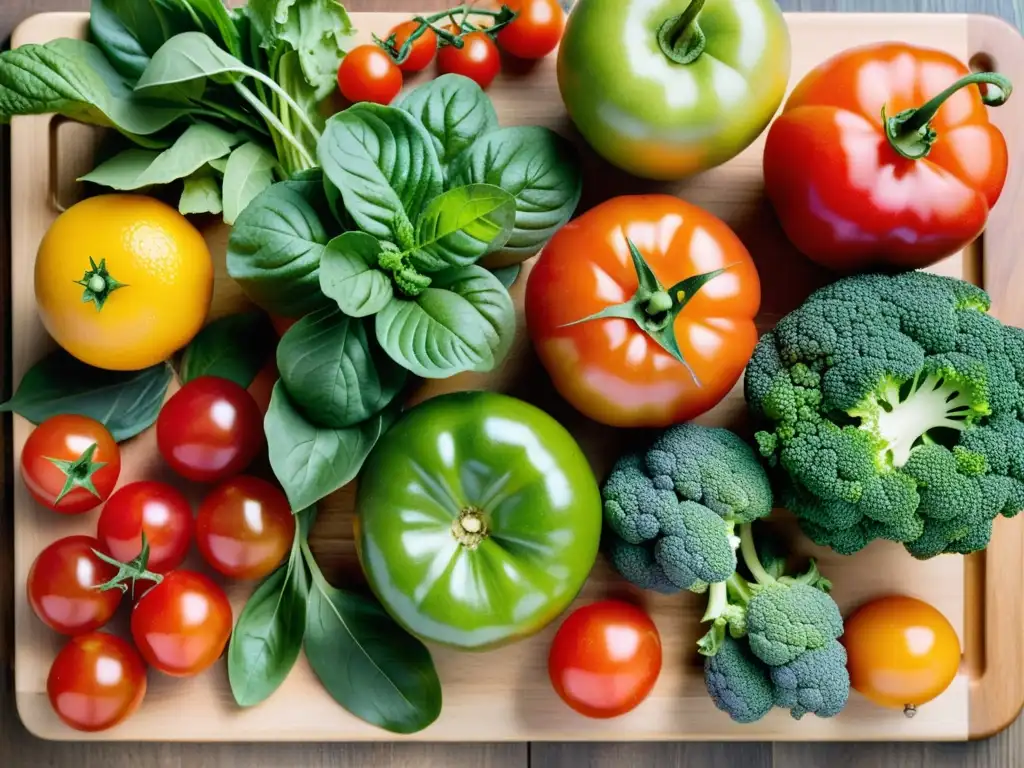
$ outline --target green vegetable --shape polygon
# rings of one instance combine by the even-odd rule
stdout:
[[[771,673],[776,705],[789,709],[796,720],[809,713],[825,718],[832,717],[840,713],[845,706],[849,695],[848,674],[846,670],[847,656],[845,648],[835,640],[831,640],[824,647],[808,651],[788,664],[772,668]]]
[[[221,185],[211,165],[207,165],[186,177],[183,184],[183,189],[179,202],[179,212],[184,215],[205,214],[218,214],[223,212],[223,203],[221,195]]]
[[[813,587],[800,583],[789,584],[776,581],[755,592],[746,608],[746,627],[750,645],[756,656],[771,666],[780,666],[791,662],[809,650],[820,649],[842,635],[843,621],[835,602],[825,593]]]
[[[706,689],[719,710],[729,713],[733,720],[742,724],[749,724],[760,720],[768,714],[775,705],[775,689],[766,667],[751,652],[745,642],[726,637],[715,655],[706,659],[704,672]]]
[[[248,142],[236,148],[228,158],[223,177],[223,203],[224,223],[234,224],[240,215],[257,196],[273,184],[277,160],[272,154],[255,142]]]
[[[449,190],[430,201],[416,220],[413,251],[409,258],[410,263],[423,272],[436,272],[452,267],[464,267],[473,265],[492,249],[507,241],[512,231],[516,214],[515,198],[499,186],[488,184],[468,184]]]
[[[182,385],[200,376],[214,376],[232,381],[247,389],[271,356],[276,338],[275,332],[267,316],[263,312],[252,311],[225,316],[206,325],[195,337],[184,351],[180,368],[180,378]]]
[[[320,272],[320,286],[325,296],[334,300],[342,312],[350,317],[359,318],[373,315],[382,310],[394,298],[394,286],[387,273],[379,269],[381,256],[385,253],[382,244],[374,237],[362,232],[346,232],[330,241],[322,257]]]
[[[876,539],[898,541],[921,560],[944,552],[967,553],[987,547],[997,515],[1014,516],[1024,507],[1024,409],[1024,331],[1004,326],[988,314],[989,295],[966,282],[920,272],[895,276],[863,275],[846,278],[819,290],[760,340],[746,373],[746,397],[753,413],[766,427],[756,436],[762,453],[776,470],[783,505],[795,512],[812,541],[849,555]]]

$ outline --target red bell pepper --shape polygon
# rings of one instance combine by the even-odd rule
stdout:
[[[980,235],[1006,181],[1008,155],[1004,136],[990,121],[985,107],[1003,104],[1012,91],[1008,79],[993,73],[970,74],[966,66],[948,53],[899,43],[884,43],[849,49],[820,64],[797,85],[768,134],[763,161],[766,192],[790,241],[810,259],[840,272],[923,268],[959,251]]]

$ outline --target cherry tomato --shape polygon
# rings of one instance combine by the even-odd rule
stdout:
[[[403,82],[402,72],[387,53],[375,44],[365,44],[353,48],[342,60],[338,73],[339,88],[343,96],[351,102],[370,102],[386,105],[391,103],[401,90]]]
[[[158,573],[164,573],[179,567],[187,555],[194,527],[192,511],[187,499],[179,490],[165,483],[153,481],[141,481],[126,485],[113,494],[104,507],[99,518],[97,535],[107,553],[119,561],[128,562],[141,553],[143,531],[150,549],[147,568]]]
[[[522,59],[540,59],[552,52],[558,45],[561,39],[565,22],[564,11],[557,0],[504,0],[505,5],[518,13],[517,17],[507,26],[498,31],[497,38],[498,45],[509,54]]]
[[[295,530],[295,520],[285,494],[273,484],[255,477],[241,476],[226,481],[213,490],[201,504],[196,521],[196,534],[198,547],[205,560],[216,570],[225,576],[238,579],[261,579],[275,569],[290,550]]]
[[[85,416],[67,414],[55,416],[45,421],[32,431],[22,451],[21,470],[25,483],[32,496],[42,505],[65,514],[77,514],[93,509],[108,497],[116,484],[121,466],[119,447],[109,432],[101,423]]]
[[[464,45],[461,49],[451,45],[442,45],[438,53],[438,67],[442,74],[459,74],[474,80],[480,87],[486,89],[493,81],[500,70],[500,54],[495,44],[489,35],[480,31],[467,33],[463,38]]]
[[[217,377],[200,377],[186,384],[163,405],[157,421],[157,438],[159,450],[167,463],[179,474],[188,479],[200,482],[216,482],[245,470],[259,452],[264,442],[262,415],[253,397],[237,383]]]
[[[274,315],[270,316],[271,323],[279,337],[281,337],[294,325],[298,322],[299,318],[290,318]]]
[[[852,687],[874,703],[884,707],[904,709],[910,711],[940,695],[956,677],[961,658],[961,647],[955,631],[949,621],[934,607],[920,600],[904,596],[888,596],[870,602],[857,609],[845,622],[844,634],[841,640],[848,653],[848,666]]]
[[[629,603],[611,600],[585,605],[571,614],[557,631],[549,654],[549,675],[556,692],[573,710],[592,718],[612,718],[631,711],[647,697],[659,676],[662,664],[662,648],[659,634],[653,622],[645,612]]]
[[[131,616],[131,632],[138,650],[149,665],[170,676],[187,677],[197,675],[217,661],[227,644],[232,628],[232,609],[224,591],[207,576],[193,571],[177,570],[165,575],[160,582],[143,594],[135,606]]]
[[[438,39],[433,29],[427,27],[420,37],[415,40],[410,47],[410,51],[405,61],[398,65],[401,70],[409,73],[422,71],[433,61],[437,51]],[[400,52],[407,41],[421,26],[418,22],[411,20],[397,25],[390,31],[389,36],[394,35],[394,48],[396,52]]]
[[[33,562],[27,580],[28,601],[38,618],[56,632],[68,635],[87,633],[105,625],[113,616],[121,600],[122,592],[116,589],[101,592],[97,587],[113,579],[117,572],[115,568],[99,559],[92,550],[102,550],[100,542],[91,536],[77,535],[57,540],[44,549]]]
[[[51,667],[47,680],[47,693],[52,707],[61,720],[76,730],[92,732],[108,729],[124,721],[138,709],[147,691],[146,668],[138,652],[125,640],[105,632],[94,632],[72,638],[58,654]]]

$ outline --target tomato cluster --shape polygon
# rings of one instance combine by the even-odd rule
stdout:
[[[485,89],[492,83],[501,70],[501,51],[519,60],[535,60],[547,56],[558,46],[565,25],[565,14],[557,0],[506,0],[494,10],[461,6],[427,17],[417,17],[392,27],[387,37],[372,44],[357,46],[345,56],[339,68],[338,83],[342,95],[351,102],[391,103],[398,95],[404,83],[403,74],[422,72],[436,59],[439,74],[458,74],[469,78]],[[488,20],[482,24],[475,23],[481,18]]]

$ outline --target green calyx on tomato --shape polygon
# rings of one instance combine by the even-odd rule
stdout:
[[[55,498],[54,503],[57,504],[69,493],[75,488],[83,488],[98,499],[103,498],[93,483],[93,476],[96,471],[107,465],[107,462],[94,462],[92,459],[98,447],[98,443],[92,443],[78,458],[72,461],[48,457],[44,457],[55,466],[64,474],[66,479],[62,488]]]
[[[163,580],[164,576],[147,569],[150,552],[150,546],[144,531],[141,536],[141,551],[137,557],[127,562],[120,561],[93,548],[93,554],[102,561],[118,569],[117,573],[108,581],[95,587],[101,591],[119,590],[123,593],[127,593],[130,585],[133,596],[136,582],[140,580],[153,582],[153,587]]]
[[[98,311],[102,309],[107,300],[113,292],[127,286],[115,279],[109,272],[106,267],[105,259],[101,259],[99,265],[90,257],[90,269],[85,272],[81,281],[74,281],[85,288],[82,298],[83,303],[94,303]]]

